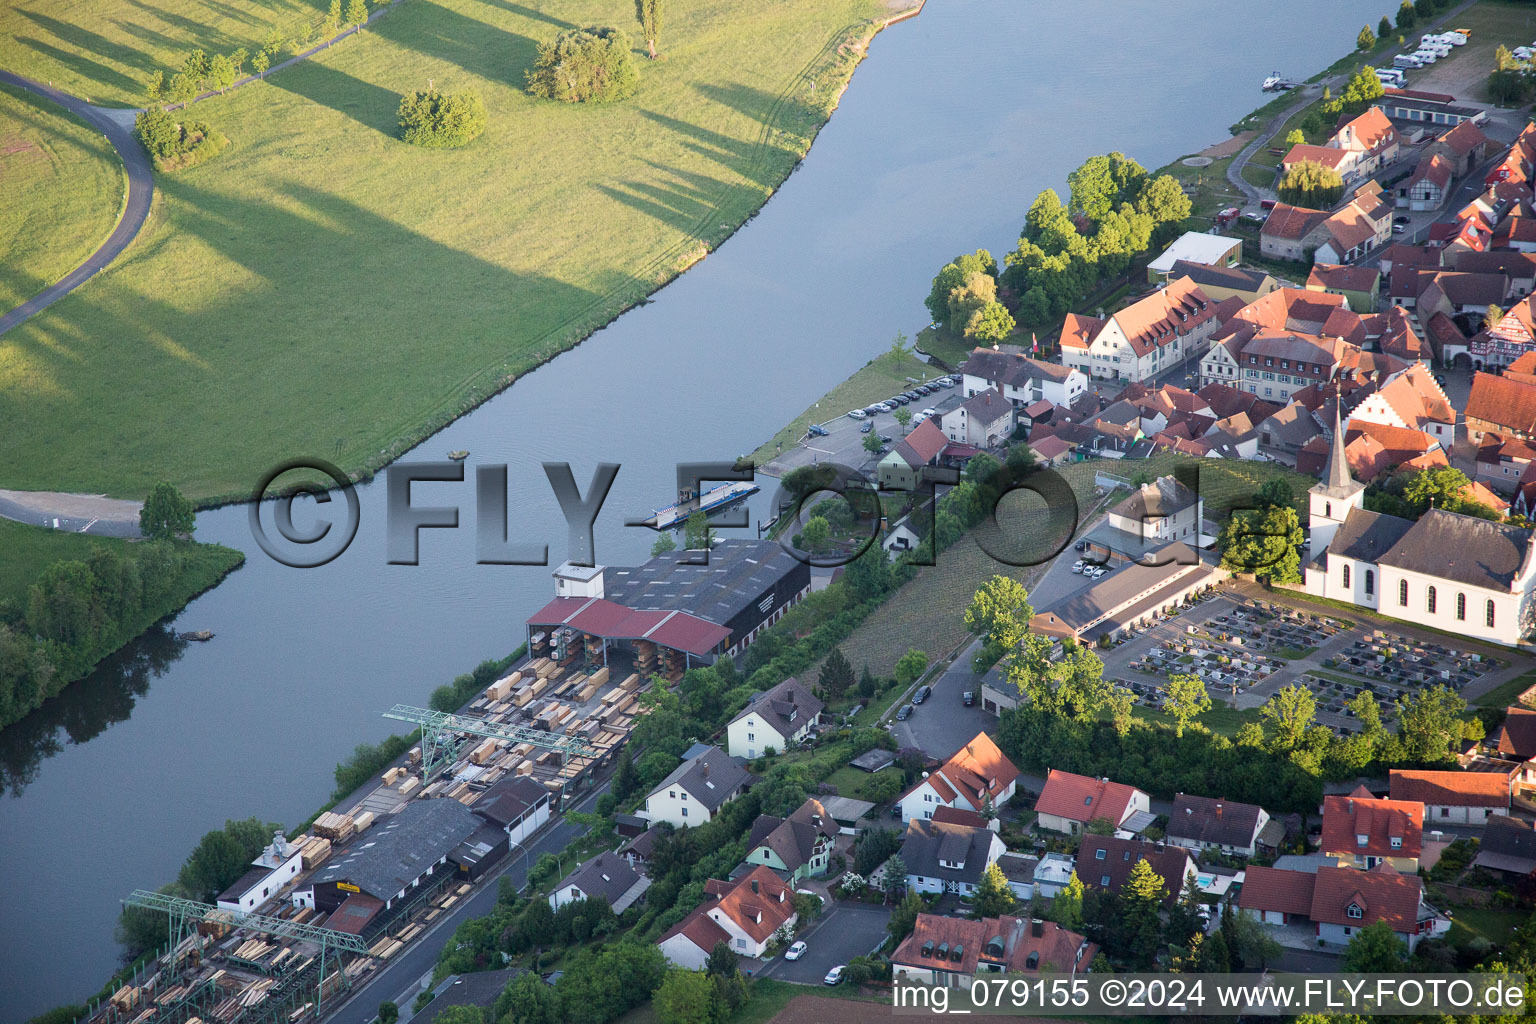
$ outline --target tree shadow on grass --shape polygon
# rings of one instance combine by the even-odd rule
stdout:
[[[211,54],[216,52],[229,53],[243,42],[223,31],[215,30],[205,23],[173,12],[163,4],[153,5],[142,0],[125,0],[130,6],[161,22],[175,27],[186,34],[186,38],[174,44],[181,50],[203,49]]]
[[[145,84],[120,71],[85,56],[61,49],[46,42],[27,36],[18,36],[14,42],[18,48],[25,47],[48,57],[78,76],[96,82],[105,87],[123,90],[131,95],[143,94]]]
[[[488,4],[529,19],[543,22],[564,30],[577,27],[575,24],[523,5],[504,0],[483,0]]]
[[[415,18],[380,18],[368,30],[400,46],[456,66],[474,75],[521,90],[525,84],[525,71],[532,67],[537,54],[537,43],[532,39],[466,16],[426,0],[413,0],[413,4],[431,8],[429,12],[419,10]]]
[[[347,115],[360,124],[390,136],[397,133],[400,95],[383,87],[363,81],[323,63],[307,59],[270,76],[265,80],[271,85]]]

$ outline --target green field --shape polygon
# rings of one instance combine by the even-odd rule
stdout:
[[[159,180],[160,193],[145,233],[115,266],[0,341],[0,418],[7,426],[0,477],[8,486],[140,496],[162,478],[197,498],[244,495],[265,468],[300,453],[320,454],[353,471],[378,466],[548,357],[570,346],[706,254],[760,206],[804,154],[860,56],[879,0],[785,0],[747,7],[724,0],[680,0],[669,5],[660,62],[642,61],[640,91],[622,104],[594,107],[534,101],[520,87],[537,45],[568,25],[611,22],[629,29],[633,7],[594,0],[532,0],[524,4],[453,0],[400,0],[361,37],[195,109],[231,139],[230,149],[212,162]],[[425,150],[394,139],[399,95],[432,82],[444,90],[480,89],[492,117],[486,134],[462,151]]]
[[[273,26],[292,38],[304,23],[317,24],[324,13],[326,0],[161,0],[153,4],[139,0],[12,0],[0,5],[0,40],[5,44],[5,68],[94,103],[111,106],[136,107],[145,103],[144,86],[153,71],[178,67],[187,51],[199,47],[209,52],[228,53],[241,46],[253,52]]]
[[[0,311],[10,310],[74,269],[109,236],[119,217],[124,199],[124,176],[115,152],[105,138],[54,104],[13,87],[0,85],[0,180],[5,198],[0,204]]]

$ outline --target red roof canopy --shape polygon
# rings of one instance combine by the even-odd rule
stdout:
[[[647,640],[669,648],[696,655],[708,655],[730,636],[729,629],[688,613],[674,610],[635,610],[602,598],[555,598],[526,621],[531,626],[566,626],[606,639]]]

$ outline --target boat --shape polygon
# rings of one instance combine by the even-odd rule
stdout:
[[[455,461],[464,461],[470,453],[466,450],[455,450],[448,453],[448,459]]]
[[[1276,71],[1264,80],[1262,87],[1264,91],[1282,91],[1292,89],[1296,87],[1296,83],[1282,77],[1278,71]]]
[[[186,641],[205,642],[211,640],[215,635],[212,631],[204,629],[195,631],[181,632],[179,635],[179,639]]]
[[[708,514],[736,505],[760,489],[756,484],[746,481],[736,481],[721,484],[697,494],[683,492],[676,503],[653,511],[652,518],[643,521],[643,525],[659,529],[666,529],[679,525],[695,512],[702,511]]]

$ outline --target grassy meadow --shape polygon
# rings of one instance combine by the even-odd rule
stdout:
[[[633,5],[612,0],[399,0],[368,30],[313,59],[193,108],[232,140],[228,150],[211,163],[159,179],[155,207],[143,234],[114,266],[36,318],[0,338],[0,480],[8,486],[141,496],[160,478],[201,499],[244,494],[264,469],[297,453],[318,453],[351,470],[375,467],[616,315],[702,257],[754,212],[793,168],[824,120],[863,49],[879,0],[786,0],[747,6],[725,0],[675,0],[669,6],[659,62],[640,61],[641,87],[633,98],[607,107],[535,101],[521,89],[538,44],[570,25],[613,24],[632,29]],[[426,150],[395,139],[399,95],[431,83],[444,90],[479,89],[491,114],[488,131],[463,151]]]
[[[0,84],[0,181],[5,201],[0,202],[0,311],[8,310],[43,290],[80,264],[112,232],[123,206],[125,178],[115,152],[103,136],[52,103],[16,88]]]

